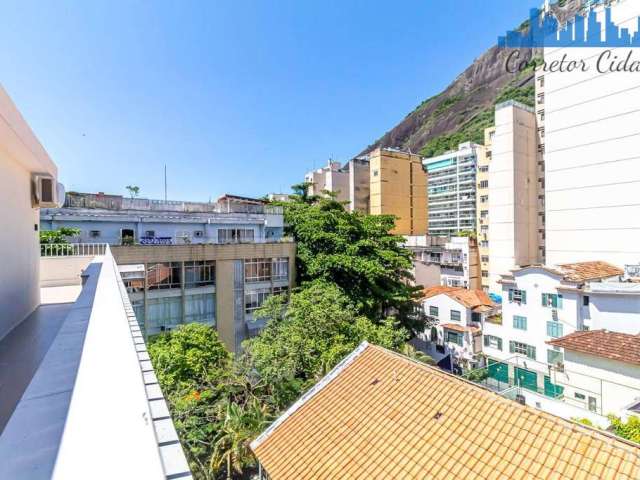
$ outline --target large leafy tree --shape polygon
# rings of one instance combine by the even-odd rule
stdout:
[[[387,319],[377,324],[360,314],[347,295],[334,284],[316,280],[292,294],[289,303],[285,305],[283,297],[275,296],[268,299],[263,307],[256,312],[256,317],[267,319],[267,327],[259,336],[244,343],[245,350],[256,370],[267,383],[281,386],[282,390],[273,393],[277,396],[276,403],[285,406],[330,369],[364,340],[392,349],[398,349],[405,341],[408,335],[407,331],[395,324],[393,319]]]
[[[248,448],[248,442],[264,428],[266,420],[271,418],[274,410],[271,400],[270,388],[253,373],[249,365],[233,358],[219,339],[215,329],[202,324],[187,324],[170,332],[153,338],[149,346],[149,351],[159,382],[170,405],[174,423],[186,452],[194,477],[204,479],[214,479],[254,465],[255,460]]]
[[[403,326],[413,332],[420,330],[423,325],[416,313],[415,300],[419,290],[409,285],[412,257],[410,252],[401,246],[401,238],[389,233],[394,228],[394,217],[387,215],[369,215],[346,211],[343,205],[331,198],[321,199],[307,195],[308,184],[294,185],[293,201],[285,203],[285,218],[289,235],[293,236],[297,243],[297,272],[299,281],[306,282],[320,279],[328,283],[335,283],[349,298],[359,313],[377,321],[385,318],[390,311],[397,316]]]

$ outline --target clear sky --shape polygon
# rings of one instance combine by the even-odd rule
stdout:
[[[420,102],[442,90],[505,31],[519,24],[540,0],[260,0],[162,1],[50,1],[11,0],[3,2],[0,36],[0,80],[57,165],[67,190],[125,194],[126,184],[140,185],[142,197],[163,198],[163,165],[168,165],[168,198],[206,201],[223,193],[258,196],[272,191],[289,191],[289,186],[302,180],[305,171],[324,165],[329,157],[342,161],[352,157],[397,123]]]

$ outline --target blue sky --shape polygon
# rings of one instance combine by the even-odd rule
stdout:
[[[0,35],[0,80],[60,169],[61,180],[69,190],[125,193],[125,185],[138,184],[144,197],[163,198],[163,165],[168,165],[168,198],[206,201],[225,192],[256,196],[275,191],[289,191],[289,186],[300,181],[307,170],[324,165],[329,157],[342,161],[352,157],[394,125],[423,100],[439,92],[503,33],[526,19],[531,2],[520,0],[247,0],[171,1],[15,1],[4,2]]]

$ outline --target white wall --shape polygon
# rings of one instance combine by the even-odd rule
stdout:
[[[589,293],[590,303],[588,310],[589,314],[589,319],[584,321],[592,330],[601,329],[605,329],[623,333],[634,334],[640,334],[640,295],[610,294],[594,293]]]
[[[546,186],[546,230],[547,264],[594,260],[603,260],[621,266],[626,263],[637,264],[640,259],[640,203],[637,198],[640,187],[640,159],[637,152],[640,139],[640,105],[639,72],[626,72],[598,73],[595,62],[605,49],[593,48],[545,48],[545,62],[557,60],[566,54],[572,60],[584,59],[590,71],[558,72],[545,74]],[[630,29],[632,35],[637,29],[637,18],[640,14],[640,1],[628,0],[612,5],[613,22]],[[613,52],[623,59],[633,49],[633,60],[640,61],[640,48],[618,48]]]
[[[616,361],[583,353],[565,350],[565,374],[558,373],[556,377],[556,383],[560,385],[566,385],[564,394],[567,402],[580,406],[580,401],[575,399],[575,392],[582,393],[585,397],[592,396],[597,400],[598,413],[606,416],[611,413],[620,416],[624,408],[629,406],[633,402],[640,399],[640,366]]]
[[[553,348],[545,342],[553,338],[547,336],[547,322],[552,320],[552,309],[548,307],[543,307],[541,301],[542,293],[558,294],[557,288],[560,284],[560,278],[540,268],[530,268],[524,272],[516,272],[515,277],[517,285],[505,284],[501,293],[503,300],[502,308],[503,322],[501,326],[485,322],[482,333],[500,337],[504,343],[502,352],[486,347],[486,353],[492,357],[499,359],[506,359],[514,356],[509,350],[509,341],[516,341],[536,347],[536,361],[544,365],[547,361],[547,351]],[[558,318],[563,327],[563,336],[576,331],[578,322],[578,309],[580,298],[577,294],[562,290],[563,300],[563,306],[558,311]],[[527,304],[520,304],[508,301],[508,291],[511,287],[526,291]],[[513,328],[513,319],[515,315],[527,317],[527,331]],[[540,371],[546,370],[540,365],[536,369]]]
[[[73,285],[81,285],[82,281],[81,275],[83,270],[91,263],[93,257],[89,256],[71,256],[67,257],[42,257],[39,259],[40,267],[40,287],[51,287]]]
[[[57,177],[57,169],[35,137],[5,91],[0,86],[0,206],[0,223],[2,230],[0,237],[0,252],[2,252],[2,268],[0,268],[0,339],[4,336],[36,308],[39,303],[39,237],[37,229],[39,222],[38,211],[31,206],[31,173],[48,173]]]

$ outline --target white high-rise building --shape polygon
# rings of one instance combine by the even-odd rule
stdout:
[[[478,150],[485,147],[469,142],[458,145],[458,150],[423,160],[423,164],[428,173],[428,234],[434,236],[454,236],[461,231],[476,231],[476,174]]]
[[[554,48],[545,48],[544,54],[547,65],[565,58],[565,65],[570,61],[584,61],[586,69],[548,73],[539,72],[537,78],[538,95],[536,108],[545,151],[546,215],[546,262],[552,264],[593,260],[604,260],[620,266],[640,263],[640,71],[611,71],[626,66],[637,70],[640,60],[640,48],[621,47],[601,48]],[[616,26],[629,29],[631,36],[638,32],[640,3],[636,0],[611,1],[611,19]],[[599,6],[595,8],[604,32],[605,9]]]

